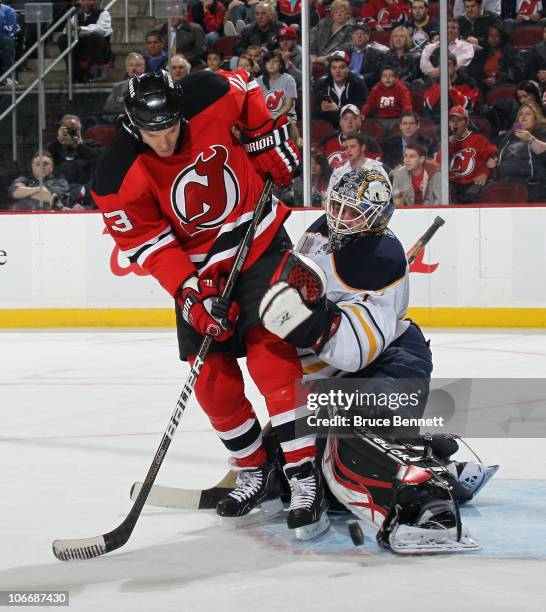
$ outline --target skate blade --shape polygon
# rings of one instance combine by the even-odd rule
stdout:
[[[456,528],[444,529],[428,529],[405,525],[398,525],[390,535],[389,540],[391,550],[397,554],[436,554],[478,551],[482,549],[473,539],[464,527],[459,542],[456,538]]]
[[[477,497],[476,496],[485,486],[497,472],[500,466],[498,465],[494,465],[490,466],[487,466],[481,483],[480,484],[473,493],[473,498]]]
[[[284,511],[284,507],[280,498],[265,501],[245,515],[238,517],[228,517],[220,516],[222,526],[231,529],[237,529],[249,526],[263,523],[275,517]]]
[[[297,540],[304,541],[315,539],[327,531],[330,526],[330,521],[326,511],[325,511],[317,522],[304,526],[292,529]]]

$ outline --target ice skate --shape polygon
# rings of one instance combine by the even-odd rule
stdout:
[[[231,465],[232,469],[238,470],[237,487],[223,499],[219,501],[216,507],[217,514],[223,517],[234,519],[247,516],[255,509],[261,509],[263,519],[274,516],[284,510],[280,499],[281,487],[281,470],[279,464],[275,461],[267,461],[257,468],[241,468],[235,465]],[[245,525],[250,521],[244,520]]]
[[[287,465],[284,469],[291,491],[291,500],[287,520],[287,527],[293,530],[297,539],[302,540],[310,540],[322,534],[328,529],[330,524],[327,512],[328,505],[326,500],[323,479],[321,473],[315,466],[313,460],[306,460],[302,463]]]

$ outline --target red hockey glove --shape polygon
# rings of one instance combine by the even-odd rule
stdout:
[[[196,276],[191,276],[182,286],[177,294],[177,298],[184,320],[200,334],[213,336],[216,341],[223,342],[233,335],[235,328],[235,324],[239,316],[240,308],[237,302],[221,298],[221,294],[224,283],[217,283],[210,279],[200,279]]]
[[[297,148],[289,136],[287,123],[285,116],[267,125],[267,131],[262,129],[245,132],[246,142],[245,149],[258,173],[263,177],[269,174],[280,188],[289,185],[300,163],[300,155]]]

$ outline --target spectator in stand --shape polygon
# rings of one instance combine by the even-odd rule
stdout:
[[[469,130],[469,118],[467,110],[460,106],[454,106],[449,112],[449,128],[450,132],[449,143],[451,202],[459,204],[475,203],[479,201],[479,194],[491,177],[491,170],[496,166],[496,148],[487,138],[482,135],[474,133]]]
[[[447,26],[448,42],[448,50],[456,57],[458,67],[463,68],[469,65],[474,56],[474,46],[468,42],[464,41],[459,38],[459,24],[457,20],[449,17]],[[439,47],[439,42],[435,42],[425,46],[420,59],[420,66],[422,73],[430,79],[438,78],[440,73],[439,62],[434,65],[431,62],[431,56]]]
[[[517,25],[534,24],[546,25],[545,13],[543,0],[505,0],[503,3],[503,23],[506,33],[510,34]]]
[[[522,0],[483,0],[482,5],[484,10],[488,11],[494,14],[497,18],[504,17],[508,6],[511,2],[520,1]],[[463,16],[465,11],[464,6],[464,0],[454,0],[453,7],[453,16],[456,18]]]
[[[264,66],[263,73],[256,81],[262,90],[264,94],[266,105],[274,119],[282,115],[287,115],[287,117],[293,124],[297,119],[294,104],[297,97],[297,92],[295,80],[291,75],[287,74],[285,65],[280,50],[266,52],[263,59]]]
[[[533,46],[526,55],[525,59],[528,69],[528,77],[533,80],[537,80],[543,87],[546,86],[546,24],[543,29],[543,41]]]
[[[186,76],[190,74],[191,70],[191,65],[187,59],[181,54],[174,54],[171,58],[171,68],[170,72],[172,77],[175,82],[179,81]]]
[[[437,205],[441,203],[441,174],[439,164],[426,159],[426,149],[419,143],[409,143],[405,149],[403,159],[403,165],[393,171],[393,194],[395,206],[399,207],[410,206]]]
[[[292,25],[301,26],[301,0],[278,0],[276,6],[279,20],[288,25]],[[319,21],[320,17],[315,8],[313,0],[309,4],[309,9],[310,13],[309,18],[311,28],[315,26]]]
[[[12,202],[8,206],[8,210],[21,210],[65,209],[69,202],[69,185],[63,177],[56,176],[54,172],[54,162],[50,153],[44,151],[35,153],[31,160],[32,178],[21,176],[13,181],[8,190],[8,197]]]
[[[331,173],[331,169],[326,158],[320,150],[313,147],[311,151],[311,183],[312,187],[311,200],[311,207],[324,207],[326,203],[326,199],[328,191],[328,186]]]
[[[243,52],[238,58],[237,64],[237,68],[241,68],[245,70],[254,77],[257,78],[261,74],[261,70],[259,65],[255,62],[249,54]]]
[[[349,67],[349,55],[343,51],[336,51],[329,56],[329,74],[318,80],[314,91],[315,103],[314,114],[316,118],[327,120],[337,129],[339,123],[340,109],[349,104],[353,104],[360,108],[369,93],[363,78],[350,72]]]
[[[370,42],[370,31],[368,25],[363,21],[354,23],[352,33],[352,47],[350,50],[350,70],[355,74],[362,76],[365,81],[366,85],[370,90],[379,80],[379,72],[385,53],[390,49],[386,46],[376,42]]]
[[[390,39],[390,49],[383,57],[383,65],[387,65],[395,67],[398,73],[399,79],[409,86],[414,81],[420,77],[419,58],[419,54],[414,52],[412,48],[412,41],[409,29],[404,26],[397,26],[392,31]]]
[[[110,37],[112,33],[111,17],[109,12],[97,6],[97,0],[79,0],[81,5],[67,27],[77,30],[79,39],[72,53],[74,82],[86,82],[98,78],[101,73],[101,66],[107,64],[112,58],[110,43]],[[66,32],[60,35],[58,39],[58,46],[62,53],[68,45]]]
[[[498,21],[498,16],[482,8],[482,4],[483,0],[464,0],[464,14],[457,18],[459,25],[461,38],[473,45],[483,47],[486,43],[489,27]]]
[[[226,12],[226,8],[220,0],[199,0],[190,4],[188,10],[188,22],[200,25],[205,34],[206,42],[209,48],[213,47],[215,42],[220,38],[223,27],[223,23]]]
[[[256,5],[255,14],[255,22],[248,25],[241,32],[240,37],[235,47],[235,54],[239,55],[251,45],[258,45],[262,47],[266,47],[273,42],[273,39],[277,39],[279,30],[284,26],[276,18],[273,7],[265,2],[260,2]]]
[[[209,50],[206,57],[207,68],[212,71],[217,71],[223,69],[224,59],[224,53],[220,50]]]
[[[16,12],[9,6],[0,2],[0,76],[15,63],[16,47],[16,37],[19,31]],[[13,82],[13,77],[7,77],[0,85],[12,86]]]
[[[393,66],[385,65],[381,68],[380,75],[380,82],[373,87],[367,100],[361,111],[364,120],[373,115],[383,126],[385,130],[389,130],[394,124],[398,122],[403,111],[412,111],[412,104],[409,90],[405,83],[399,79],[397,69]]]
[[[114,115],[118,115],[125,112],[123,99],[128,90],[128,82],[131,77],[144,74],[145,70],[145,61],[143,56],[139,53],[135,52],[131,52],[126,57],[125,62],[126,72],[124,80],[113,84],[113,87],[104,105],[104,111],[109,114]]]
[[[506,132],[498,147],[497,177],[502,180],[508,180],[522,183],[527,186],[530,202],[546,202],[546,120],[540,107],[533,102],[524,102],[517,112],[516,121],[512,129]]]
[[[417,49],[422,50],[428,44],[434,42],[440,31],[440,27],[438,19],[429,15],[428,0],[413,0],[411,7],[411,18],[406,24],[410,31],[413,45]]]
[[[384,31],[405,23],[410,19],[410,4],[404,0],[370,0],[363,4],[359,14],[360,18],[367,22],[371,30]]]
[[[362,124],[362,119],[359,108],[351,103],[341,108],[339,123],[340,125],[340,130],[327,135],[321,142],[321,150],[325,156],[330,167],[334,169],[344,164],[347,160],[346,149],[344,143],[344,138],[350,133],[360,131]],[[367,148],[367,154],[370,158],[380,160],[382,155],[382,149],[376,140],[367,134],[363,133]]]
[[[249,55],[252,59],[258,66],[260,71],[257,75],[261,74],[261,70],[262,60],[264,52],[263,48],[259,45],[249,45],[245,51],[245,53]]]
[[[143,55],[146,65],[145,72],[154,72],[157,70],[166,68],[168,57],[164,49],[164,45],[161,33],[158,31],[151,31],[146,34],[146,40],[147,52]]]
[[[526,102],[534,102],[544,113],[541,88],[538,83],[534,81],[526,80],[517,84],[515,94],[513,99],[504,99],[494,100],[491,106],[488,117],[491,123],[493,131],[501,136],[508,130],[510,130],[515,122],[520,105]]]
[[[383,147],[384,151],[383,158],[384,163],[391,168],[395,168],[401,164],[404,158],[404,154],[407,147],[411,144],[417,144],[423,148],[425,152],[425,156],[431,152],[434,144],[431,140],[419,132],[420,126],[418,115],[413,111],[406,111],[401,114],[399,122],[400,134],[393,135],[386,140]]]
[[[310,32],[310,44],[311,61],[326,62],[330,54],[336,50],[349,51],[352,44],[352,30],[353,22],[350,11],[350,4],[345,0],[333,0],[330,6],[330,16],[320,21]]]
[[[255,13],[259,0],[230,0],[227,6],[227,10],[224,17],[224,32],[225,36],[240,36],[245,27],[255,21]]]
[[[327,194],[329,195],[332,189],[337,183],[342,176],[348,172],[361,168],[376,170],[388,178],[389,172],[382,163],[367,156],[366,141],[361,132],[353,132],[348,134],[344,138],[344,143],[346,148],[347,162],[334,170],[330,178]]]
[[[182,54],[190,63],[193,68],[203,64],[207,48],[204,32],[200,25],[194,23],[190,23],[187,17],[178,16],[170,18],[169,29],[165,23],[160,31],[164,39],[170,41],[172,54],[177,53]]]
[[[94,142],[84,141],[81,132],[81,122],[79,116],[67,114],[63,116],[60,121],[56,139],[49,143],[47,148],[54,161],[56,170],[65,177],[69,185],[71,201],[77,201],[82,191],[83,187],[89,184],[92,178],[97,160],[101,150]],[[90,193],[89,188],[85,192]]]
[[[521,52],[510,44],[500,22],[489,26],[486,43],[477,50],[473,60],[467,69],[468,74],[474,78],[485,96],[489,90],[499,85],[516,83],[523,79],[527,69]]]
[[[476,109],[479,99],[479,93],[475,80],[471,77],[467,75],[465,70],[459,70],[456,57],[452,54],[448,52],[449,103],[450,106],[461,106],[470,112]],[[431,87],[426,90],[424,96],[424,110],[426,114],[435,116],[440,114],[440,99],[441,91],[439,78],[437,78]],[[439,53],[435,52],[432,58],[433,63],[439,62]]]
[[[296,82],[297,90],[301,91],[302,78],[301,71],[302,53],[301,48],[297,43],[297,33],[294,27],[284,26],[278,31],[278,49],[279,49],[286,68],[286,72],[292,76]]]

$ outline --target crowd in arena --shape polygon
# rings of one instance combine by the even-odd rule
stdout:
[[[311,4],[310,50],[312,63],[311,102],[312,190],[310,206],[324,206],[332,176],[339,169],[381,164],[392,180],[396,206],[441,205],[439,131],[440,116],[439,3],[426,0],[314,0]],[[540,0],[457,0],[449,3],[448,40],[450,204],[546,202],[546,119],[544,113],[546,78],[546,10]],[[301,117],[302,64],[300,0],[190,0],[185,16],[176,17],[147,31],[144,44],[122,58],[114,58],[111,48],[112,20],[97,0],[79,0],[77,13],[68,26],[78,30],[79,42],[73,51],[74,81],[91,87],[114,61],[125,62],[125,79],[114,83],[105,102],[102,124],[116,131],[130,77],[165,68],[183,88],[183,79],[192,71],[245,69],[255,77],[273,117],[287,115],[293,140],[303,148]],[[56,137],[32,158],[28,176],[16,176],[0,201],[0,207],[11,210],[94,208],[89,185],[102,145],[86,137],[80,116],[62,116]],[[24,25],[24,13],[14,1],[0,3],[0,74],[4,73],[33,42],[32,29]],[[303,206],[302,178],[276,194],[290,206]],[[57,45],[61,52],[67,47],[67,32],[58,32]],[[56,17],[72,3],[56,2]],[[15,77],[9,77],[2,85],[11,86]]]

